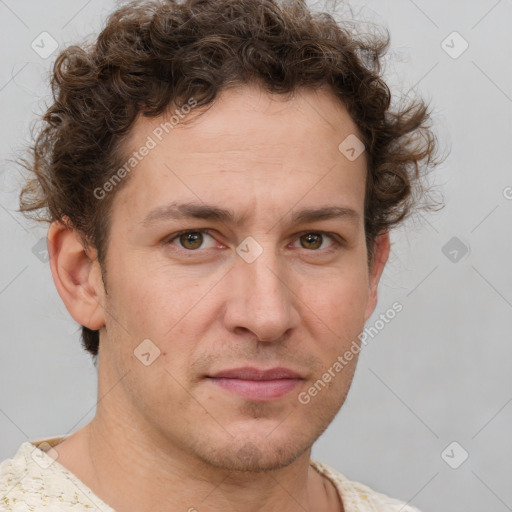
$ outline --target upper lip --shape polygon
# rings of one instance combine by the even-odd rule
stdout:
[[[212,378],[229,378],[247,380],[253,380],[260,381],[265,380],[288,379],[302,379],[301,375],[290,369],[283,367],[277,367],[265,370],[263,370],[251,367],[243,367],[239,368],[224,370],[208,376]]]

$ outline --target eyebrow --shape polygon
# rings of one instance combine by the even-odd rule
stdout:
[[[222,223],[238,225],[245,223],[248,215],[238,216],[230,209],[223,208],[215,205],[194,203],[171,203],[169,205],[158,207],[149,212],[141,223],[145,226],[149,226],[159,222],[171,219],[175,219],[180,220],[190,218],[222,222]],[[360,218],[360,214],[352,208],[341,206],[333,206],[329,205],[316,208],[307,208],[297,211],[292,214],[292,223],[303,223],[340,218],[347,218],[357,222]]]

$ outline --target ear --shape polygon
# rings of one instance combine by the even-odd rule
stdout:
[[[372,262],[370,267],[369,286],[369,294],[365,314],[365,323],[373,312],[377,304],[378,292],[377,294],[379,281],[389,256],[390,248],[389,232],[386,231],[376,237]]]
[[[64,222],[56,221],[51,224],[47,237],[50,266],[54,282],[58,292],[71,316],[80,324],[92,330],[98,330],[105,326],[104,305],[104,297],[105,293],[96,250],[90,247],[85,248],[79,235],[71,226],[70,220],[65,218]]]

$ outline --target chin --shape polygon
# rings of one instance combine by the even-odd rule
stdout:
[[[281,439],[277,436],[273,439],[264,434],[258,438],[254,435],[250,436],[245,435],[233,439],[224,445],[218,442],[207,446],[196,446],[196,455],[208,465],[227,471],[246,472],[265,472],[283,468],[291,464],[311,447],[314,440],[298,439]],[[212,446],[217,447],[212,450]]]

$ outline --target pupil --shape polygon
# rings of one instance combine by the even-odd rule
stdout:
[[[195,249],[201,246],[201,236],[203,236],[199,233],[197,232],[195,233],[187,233],[183,235],[182,236],[182,244],[185,246],[189,245],[188,248],[192,248]],[[184,238],[185,242],[184,244],[183,240]],[[192,247],[189,246],[191,245]]]
[[[313,234],[307,234],[305,236],[308,244],[313,243],[314,247],[314,248],[318,248],[321,244],[320,242],[319,244],[320,237],[319,235]],[[314,242],[315,238],[317,243]]]

